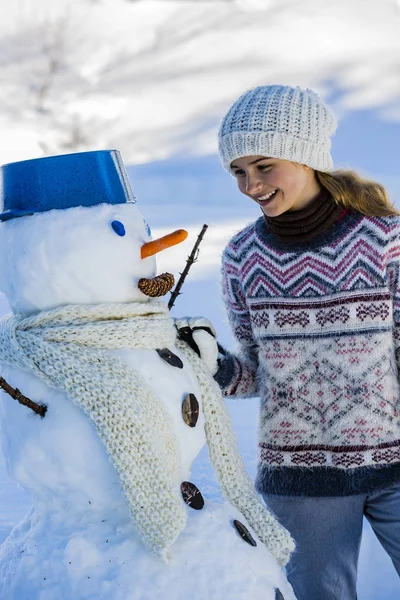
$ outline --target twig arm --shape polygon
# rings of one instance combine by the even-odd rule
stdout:
[[[1,388],[14,399],[18,401],[21,404],[31,409],[42,417],[44,417],[48,408],[44,405],[38,404],[22,394],[17,388],[14,388],[8,384],[6,380],[2,377],[0,377],[0,388]]]
[[[184,282],[187,275],[193,263],[196,262],[198,254],[198,249],[201,242],[208,227],[208,225],[204,224],[200,233],[186,262],[185,268],[181,274],[179,279],[174,289],[171,293],[170,299],[168,303],[168,309],[170,310],[173,306],[175,301],[179,294]]]

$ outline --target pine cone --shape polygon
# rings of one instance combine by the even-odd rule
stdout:
[[[171,290],[174,285],[175,281],[174,276],[169,273],[164,273],[153,278],[141,278],[138,283],[138,287],[142,293],[150,297],[159,297],[164,295]]]

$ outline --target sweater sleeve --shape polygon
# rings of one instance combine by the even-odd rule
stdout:
[[[235,258],[233,249],[228,246],[222,257],[222,294],[231,328],[238,345],[238,352],[234,354],[227,352],[215,377],[225,396],[246,397],[257,395],[258,391],[258,346],[253,337],[249,311],[245,299],[245,295],[240,281],[238,264]]]

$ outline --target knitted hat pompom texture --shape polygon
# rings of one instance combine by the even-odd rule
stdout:
[[[337,127],[337,121],[329,107],[324,104],[318,94],[312,90],[280,85],[258,86],[246,92],[235,101],[222,120],[218,136],[220,158],[225,169],[231,173],[230,165],[232,161],[240,157],[257,155],[282,159],[306,165],[316,170],[328,172],[334,168],[330,152],[331,138]]]

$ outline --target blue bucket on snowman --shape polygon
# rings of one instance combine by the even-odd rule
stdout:
[[[119,204],[132,203],[136,201],[119,151],[112,149],[76,153],[39,158],[6,164],[1,167],[1,193],[2,211],[0,215],[0,222],[54,209],[64,209],[81,206],[89,207],[104,203],[111,204]]]

